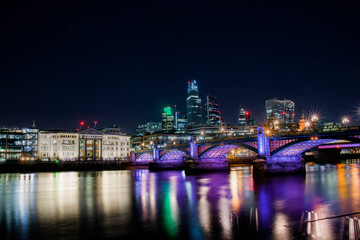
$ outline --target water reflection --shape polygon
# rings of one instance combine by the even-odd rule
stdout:
[[[293,176],[253,179],[250,166],[236,166],[228,173],[214,173],[189,175],[182,171],[149,172],[145,169],[126,171],[74,172],[18,174],[0,174],[0,238],[45,239],[70,238],[74,239],[87,238],[145,238],[149,237],[183,239],[227,239],[242,238],[287,239],[297,236],[303,237],[302,232],[310,231],[312,235],[319,238],[328,239],[338,236],[340,219],[330,217],[359,211],[360,201],[359,185],[360,181],[358,164],[339,164],[324,166],[309,166],[307,176]]]

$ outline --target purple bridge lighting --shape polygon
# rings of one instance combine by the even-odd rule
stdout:
[[[152,149],[141,151],[132,152],[131,159],[134,163],[155,163],[158,168],[170,168],[174,167],[179,168],[185,168],[189,163],[192,167],[201,168],[228,169],[227,155],[233,150],[240,148],[246,149],[265,162],[267,171],[282,172],[290,172],[302,169],[304,166],[302,158],[302,153],[313,148],[318,147],[321,149],[344,147],[360,147],[360,127],[353,127],[349,128],[345,131],[323,132],[312,132],[288,134],[279,134],[275,136],[271,135],[267,136],[263,128],[258,126],[256,135],[245,137],[220,137],[207,142],[205,141],[197,141],[192,138],[187,146],[181,145],[158,149],[155,144]],[[336,144],[340,141],[347,144]]]

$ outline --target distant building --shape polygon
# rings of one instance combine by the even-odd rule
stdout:
[[[269,120],[272,114],[280,123],[293,123],[295,114],[294,112],[295,110],[295,104],[293,101],[284,99],[272,99],[266,101],[266,114],[267,120]]]
[[[187,105],[186,110],[187,108],[187,123],[190,124],[201,124],[202,122],[202,107],[201,100],[199,97],[198,88],[196,80],[189,82],[188,83],[187,99],[186,101]]]
[[[175,122],[175,118],[171,107],[165,107],[162,113],[162,132],[165,133],[170,133],[174,132],[175,128],[174,127]]]
[[[210,96],[208,95],[206,98],[206,124],[210,125],[214,125],[218,126],[223,124],[223,120],[220,113],[216,97]]]
[[[240,107],[240,109],[238,121],[238,125],[241,126],[248,126],[255,125],[255,120],[251,119],[250,112],[245,110],[243,107]]]
[[[299,121],[299,131],[303,131],[307,130],[306,127],[307,127],[306,124],[306,120],[304,114],[302,114],[302,116],[300,120]]]
[[[145,133],[153,134],[153,133],[162,131],[162,122],[149,122],[145,124],[139,124],[136,131],[138,136],[142,136]]]
[[[130,141],[131,141],[131,149],[134,151],[145,149],[151,149],[153,148],[153,144],[156,144],[158,148],[159,147],[166,147],[179,144],[189,143],[190,139],[190,136],[182,133],[155,133],[155,134],[140,136],[133,136]]]
[[[176,112],[175,115],[175,132],[178,133],[184,133],[185,131],[185,127],[187,123],[187,120],[185,115],[184,114],[181,118],[180,113],[181,112]]]

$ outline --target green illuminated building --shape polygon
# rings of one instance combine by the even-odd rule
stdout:
[[[171,107],[165,107],[162,113],[162,131],[165,133],[170,133],[174,132],[174,120],[175,120],[173,112]]]

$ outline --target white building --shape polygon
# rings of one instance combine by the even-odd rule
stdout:
[[[110,130],[106,129],[102,132],[91,128],[80,132],[58,131],[39,131],[38,150],[38,155],[40,160],[126,160],[130,155],[130,137],[120,132],[120,130],[114,129]]]
[[[79,148],[79,138],[78,133],[74,132],[56,131],[39,131],[38,138],[38,155],[40,160],[74,160],[78,158]]]

